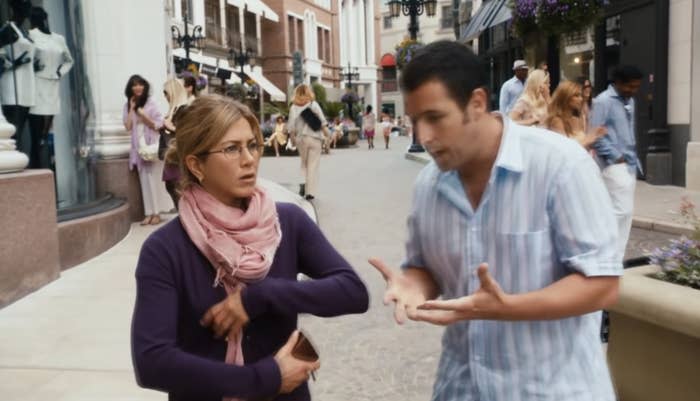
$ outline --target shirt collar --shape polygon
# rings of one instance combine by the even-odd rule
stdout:
[[[523,160],[521,148],[520,137],[510,119],[495,111],[494,115],[502,120],[503,124],[503,133],[501,138],[501,142],[495,163],[495,167],[518,173],[523,172]]]
[[[621,96],[613,84],[609,84],[608,90],[611,96],[612,97],[616,98],[623,102],[625,105],[628,104],[631,99]]]

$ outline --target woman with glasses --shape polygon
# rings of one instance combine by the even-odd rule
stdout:
[[[291,352],[299,336],[296,330],[298,314],[304,313],[325,317],[364,312],[368,307],[368,291],[353,269],[327,240],[313,221],[297,205],[275,202],[256,184],[263,139],[257,120],[247,107],[229,98],[208,94],[196,99],[179,118],[175,139],[166,156],[180,166],[182,195],[180,202],[180,215],[152,234],[143,245],[136,270],[137,292],[132,324],[132,354],[137,380],[141,386],[168,392],[170,400],[219,401],[223,399],[276,400],[311,400],[306,381],[319,364],[294,358]],[[297,282],[298,272],[312,279]]]
[[[592,86],[591,81],[587,78],[582,76],[576,79],[576,82],[582,86],[582,91],[583,103],[581,109],[581,117],[583,121],[584,125],[584,129],[587,133],[589,120],[591,113],[593,97],[592,94]]]

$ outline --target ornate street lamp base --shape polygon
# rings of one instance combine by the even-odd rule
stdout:
[[[409,153],[420,153],[425,152],[425,150],[420,143],[412,143],[408,150]]]

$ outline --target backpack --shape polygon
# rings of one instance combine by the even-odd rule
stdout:
[[[311,109],[311,105],[303,110],[300,114],[304,121],[313,131],[317,131],[321,130],[322,122],[318,116]]]

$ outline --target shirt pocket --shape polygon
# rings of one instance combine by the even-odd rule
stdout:
[[[495,251],[495,265],[489,269],[504,291],[511,293],[520,293],[540,289],[551,283],[554,275],[552,263],[552,246],[550,232],[547,228],[543,230],[512,233],[498,233],[496,237]]]

